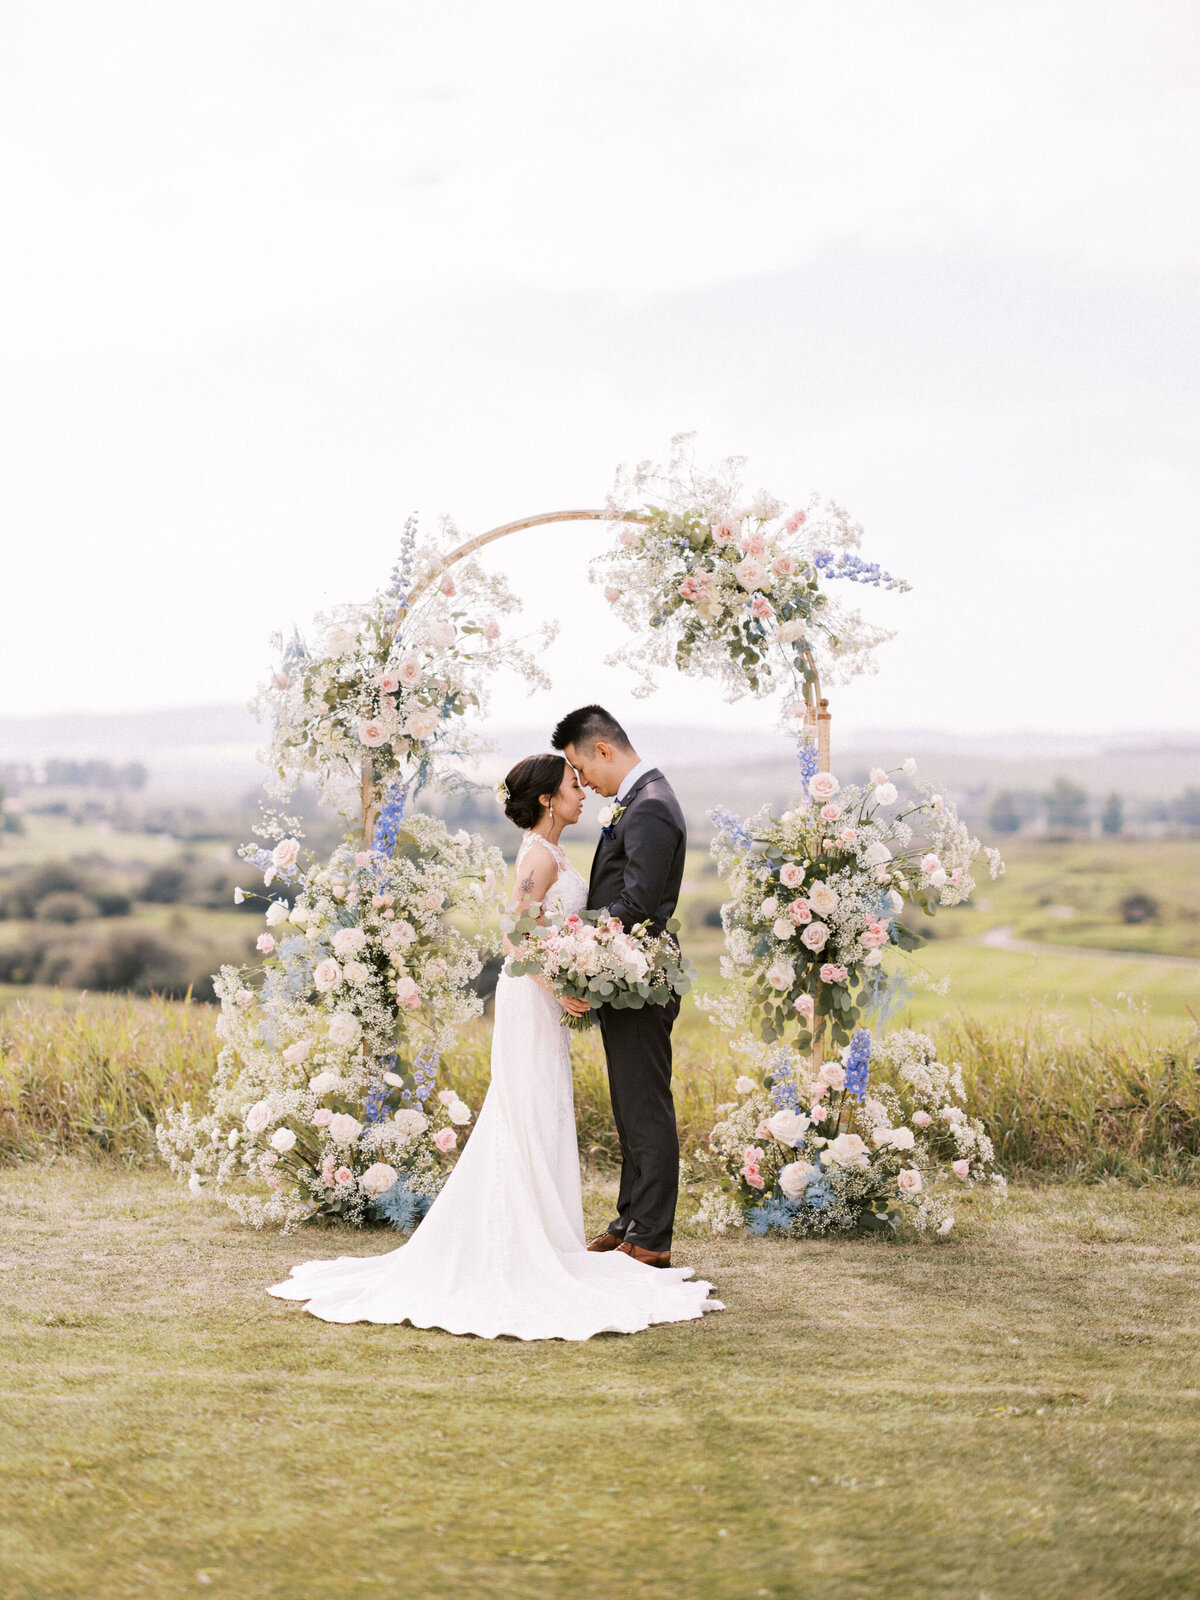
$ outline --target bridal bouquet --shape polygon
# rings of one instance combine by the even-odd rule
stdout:
[[[535,902],[518,918],[509,918],[502,925],[515,946],[506,968],[512,976],[539,975],[546,979],[556,997],[587,1000],[593,1008],[577,1018],[564,1010],[562,1024],[578,1029],[594,1025],[598,1005],[610,1005],[616,1009],[633,1009],[668,1003],[673,996],[682,996],[691,987],[693,968],[682,956],[673,936],[679,925],[673,921],[662,934],[652,935],[640,923],[627,933],[619,920],[595,911],[552,916],[548,924],[538,922],[540,909]]]
[[[858,1030],[839,1060],[826,1061],[814,1075],[811,1063],[794,1050],[780,1046],[745,1047],[742,1053],[757,1056],[758,1075],[737,1078],[738,1099],[713,1129],[708,1150],[693,1158],[696,1177],[715,1168],[721,1185],[704,1196],[696,1217],[719,1233],[733,1227],[798,1236],[842,1230],[949,1234],[956,1194],[982,1187],[999,1200],[1007,1191],[983,1122],[967,1115],[961,1071],[938,1061],[933,1041],[922,1033],[897,1029],[874,1043],[868,1030]],[[878,1080],[867,1094],[868,1076],[874,1067]]]

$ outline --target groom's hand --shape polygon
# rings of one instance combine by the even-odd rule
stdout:
[[[591,1009],[590,1002],[571,997],[560,997],[560,1004],[570,1015],[578,1017],[587,1013]]]

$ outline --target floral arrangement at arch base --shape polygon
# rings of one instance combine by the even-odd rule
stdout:
[[[708,1150],[694,1155],[688,1177],[708,1182],[695,1219],[720,1234],[734,1228],[799,1237],[848,1230],[947,1236],[953,1227],[956,1199],[968,1189],[983,1189],[999,1200],[1006,1194],[1006,1182],[996,1166],[993,1146],[982,1123],[968,1114],[961,1071],[938,1061],[933,1040],[912,1030],[893,1030],[874,1042],[866,1029],[856,1031],[841,1060],[824,1061],[813,1076],[811,1061],[787,1045],[749,1047],[757,1057],[758,1076],[744,1075],[737,1079],[738,1098],[712,1130]]]
[[[451,1087],[436,1091],[439,1060],[465,1021],[483,1010],[471,984],[491,946],[482,934],[467,935],[448,917],[492,909],[503,865],[500,854],[464,831],[453,835],[435,818],[414,812],[397,826],[391,852],[346,844],[302,875],[294,906],[281,898],[267,902],[259,970],[225,966],[218,979],[220,1055],[207,1110],[197,1116],[188,1105],[169,1110],[158,1130],[159,1149],[193,1188],[212,1187],[244,1221],[290,1227],[317,1216],[356,1224],[374,1217],[404,1228],[413,1226],[440,1188],[471,1112]],[[287,862],[297,841],[287,838],[276,852]]]
[[[996,1183],[992,1149],[982,1126],[966,1117],[960,1074],[937,1065],[932,1042],[921,1034],[893,1033],[874,1046],[877,1063],[889,1068],[892,1084],[868,1100],[865,1093],[872,1052],[872,1033],[859,1025],[865,1014],[886,1015],[902,978],[884,964],[885,950],[911,951],[924,939],[899,919],[907,903],[931,917],[939,907],[964,902],[973,890],[972,866],[981,848],[943,796],[923,787],[902,801],[898,782],[913,777],[915,762],[891,772],[874,768],[866,785],[845,787],[829,772],[812,772],[803,799],[777,817],[767,808],[745,822],[724,810],[709,814],[716,828],[712,849],[731,894],[721,911],[727,946],[721,969],[731,988],[699,1002],[734,1038],[734,1048],[759,1064],[761,1081],[738,1080],[748,1099],[714,1129],[704,1161],[715,1159],[726,1192],[701,1211],[716,1227],[740,1220],[759,1231],[810,1232],[851,1225],[948,1229],[948,1213],[932,1196],[921,1162],[935,1170],[946,1149],[921,1131],[942,1121],[956,1142],[952,1173]],[[998,851],[985,852],[993,878],[1004,870]],[[902,1153],[918,1151],[906,1166]]]

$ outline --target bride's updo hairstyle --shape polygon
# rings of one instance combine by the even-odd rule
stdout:
[[[562,754],[539,754],[520,760],[508,773],[503,784],[507,792],[504,802],[505,815],[519,828],[525,830],[534,828],[543,812],[540,796],[557,794],[564,780],[567,762]]]

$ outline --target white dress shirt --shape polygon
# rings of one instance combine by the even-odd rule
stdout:
[[[626,774],[619,785],[616,797],[618,803],[622,803],[632,788],[643,775],[653,769],[653,762],[642,760]]]

